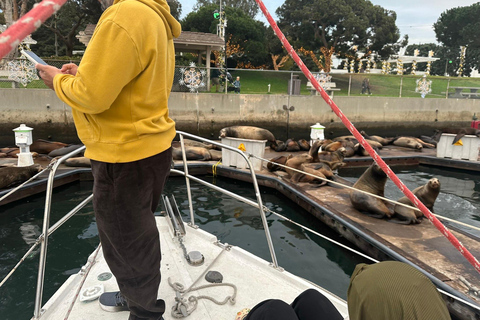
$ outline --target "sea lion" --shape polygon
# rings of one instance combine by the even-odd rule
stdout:
[[[232,127],[227,127],[220,130],[220,138],[228,137],[245,139],[258,140],[266,140],[270,142],[275,142],[275,138],[273,134],[269,131],[265,129],[252,126],[230,126]]]
[[[53,158],[58,156],[62,156],[74,151],[75,150],[83,146],[84,145],[74,144],[72,145],[56,149],[49,153],[48,152],[48,156]]]
[[[12,185],[20,183],[26,181],[38,173],[42,171],[42,167],[38,164],[33,165],[24,167],[16,167],[12,166],[4,167],[0,167],[0,189],[6,188]]]
[[[296,172],[291,178],[291,181],[295,183],[302,182],[314,183],[318,183],[317,187],[322,186],[327,184],[325,175],[320,171],[322,170],[315,170],[314,168],[308,167],[304,164],[302,164],[299,169],[305,173]],[[308,173],[310,174],[305,174]]]
[[[335,175],[332,169],[328,164],[319,162],[321,163],[312,163],[304,164],[305,167],[308,167],[321,172],[326,178],[331,180],[333,179]]]
[[[66,166],[73,167],[91,167],[91,161],[89,158],[83,157],[73,157],[68,159],[64,162]]]
[[[414,149],[420,151],[423,149],[422,144],[420,143],[415,139],[410,138],[406,137],[400,137],[395,140],[394,140],[393,144],[397,146],[405,147]]]
[[[442,132],[439,130],[435,130],[433,135],[432,136],[428,136],[422,135],[419,137],[421,140],[425,142],[433,145],[436,147],[440,139]]]
[[[333,152],[337,150],[342,147],[344,147],[343,142],[344,141],[336,141],[331,143],[330,143],[325,146],[324,149],[322,146],[322,150],[329,152]]]
[[[213,149],[207,149],[210,154],[211,158],[211,160],[218,161],[222,159],[222,151]]]
[[[187,146],[196,147],[200,147],[208,149],[215,149],[215,146],[212,144],[202,143],[204,142],[188,139],[184,139],[184,145]],[[172,141],[172,147],[175,148],[181,148],[181,142],[179,141]]]
[[[281,152],[286,150],[287,148],[286,144],[283,141],[279,140],[275,140],[275,142],[271,142],[270,147],[272,149],[277,152]]]
[[[297,142],[299,146],[301,151],[309,151],[310,149],[310,145],[308,141],[304,139],[301,139],[297,141]]]
[[[285,144],[286,144],[286,151],[291,152],[296,152],[301,150],[299,144],[293,139],[288,139]]]
[[[433,206],[436,199],[440,191],[440,181],[436,178],[432,178],[425,185],[415,188],[412,192],[433,214]],[[423,217],[423,213],[421,211],[412,209],[399,205],[395,205],[394,210],[395,215],[401,220],[406,222],[406,224],[413,223],[420,223],[419,218]],[[405,196],[396,201],[410,206],[414,206],[412,202]]]
[[[352,189],[350,192],[350,199],[354,208],[375,218],[391,217],[392,213],[387,206],[386,202],[380,199]],[[374,194],[379,196],[384,197],[384,190],[387,179],[387,176],[379,166],[374,162],[360,177],[353,186],[353,188]]]
[[[359,155],[360,156],[370,156],[370,155],[364,147],[359,143],[357,143],[354,147],[353,149],[355,154]],[[379,149],[376,147],[374,147],[372,146],[376,153],[379,153]]]
[[[202,160],[207,161],[211,160],[211,155],[208,149],[201,147],[187,147],[186,145],[185,150],[186,160]],[[183,160],[183,157],[181,148],[172,148],[172,156],[173,160]]]
[[[302,164],[311,162],[313,160],[312,156],[306,153],[302,154],[298,155],[288,158],[285,164],[286,166],[285,171],[290,175],[288,176],[293,177],[297,171],[291,169],[295,169],[300,170]]]
[[[361,131],[360,130],[360,134],[366,139],[378,142],[382,144],[383,146],[391,144],[395,139],[396,138],[384,138],[380,136],[374,135],[371,136],[366,133],[367,132]]]
[[[335,170],[334,167],[337,168],[346,164],[343,161],[345,157],[346,153],[346,148],[342,147],[333,152],[322,151],[318,153],[317,158],[318,160],[313,162],[322,162],[327,164],[333,169],[331,170]]]
[[[285,171],[285,170],[282,166],[276,165],[278,164],[285,165],[287,160],[290,156],[291,157],[293,156],[291,155],[287,156],[281,156],[275,157],[269,160],[269,161],[267,164],[267,168],[270,172],[279,171]]]
[[[48,154],[54,150],[68,146],[68,144],[63,143],[59,142],[43,140],[39,139],[35,141],[30,146],[30,151],[34,151],[40,154]]]

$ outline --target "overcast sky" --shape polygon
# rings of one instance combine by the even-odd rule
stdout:
[[[395,11],[397,14],[397,27],[400,29],[401,37],[408,33],[409,37],[409,44],[428,43],[436,42],[435,34],[433,30],[433,23],[435,23],[442,13],[451,8],[462,6],[468,6],[479,1],[465,0],[375,0],[370,0],[373,4],[381,6],[386,9]],[[263,0],[267,9],[276,21],[275,10],[283,4],[283,0]],[[196,0],[180,0],[183,12],[182,17],[191,12]],[[261,12],[257,18],[267,24],[267,21]]]

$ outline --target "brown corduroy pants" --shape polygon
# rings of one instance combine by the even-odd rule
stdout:
[[[116,279],[122,294],[127,300],[130,311],[130,320],[156,320],[161,318],[165,310],[165,302],[157,298],[158,288],[161,280],[160,267],[161,256],[159,235],[154,216],[166,179],[169,174],[172,157],[171,148],[159,154],[142,160],[126,163],[108,163],[91,160],[94,179],[94,194],[93,203],[99,235],[105,259]]]

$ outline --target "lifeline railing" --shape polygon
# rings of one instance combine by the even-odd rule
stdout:
[[[189,204],[190,218],[192,226],[196,228],[195,224],[190,186],[190,180],[200,183],[211,188],[259,209],[260,214],[265,232],[273,266],[278,269],[278,264],[267,222],[263,204],[253,166],[248,156],[239,149],[210,140],[203,138],[181,131],[177,131],[178,135],[179,135],[182,148],[182,153],[184,172],[179,170],[173,169],[171,171],[185,176],[187,188],[187,193]],[[185,149],[184,136],[205,142],[209,144],[215,145],[239,154],[244,158],[248,165],[251,175],[257,201],[256,203],[253,201],[245,198],[209,183],[191,175],[188,172],[187,159]]]

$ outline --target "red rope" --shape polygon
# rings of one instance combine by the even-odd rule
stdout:
[[[410,201],[412,201],[415,205],[433,224],[462,254],[477,271],[480,272],[480,265],[476,258],[472,255],[454,235],[447,229],[403,183],[393,172],[389,167],[366,141],[363,137],[349,120],[332,100],[318,82],[289,43],[267,10],[262,0],[255,0],[264,14],[276,34],[289,54],[294,60],[307,78],[321,95],[322,97],[340,119],[343,123],[365,149],[388,176]]]
[[[43,1],[35,5],[34,8],[13,24],[4,32],[0,34],[0,59],[1,59],[17,47],[23,39],[40,27],[42,23],[48,19],[53,14],[67,1],[65,0],[43,0]]]

